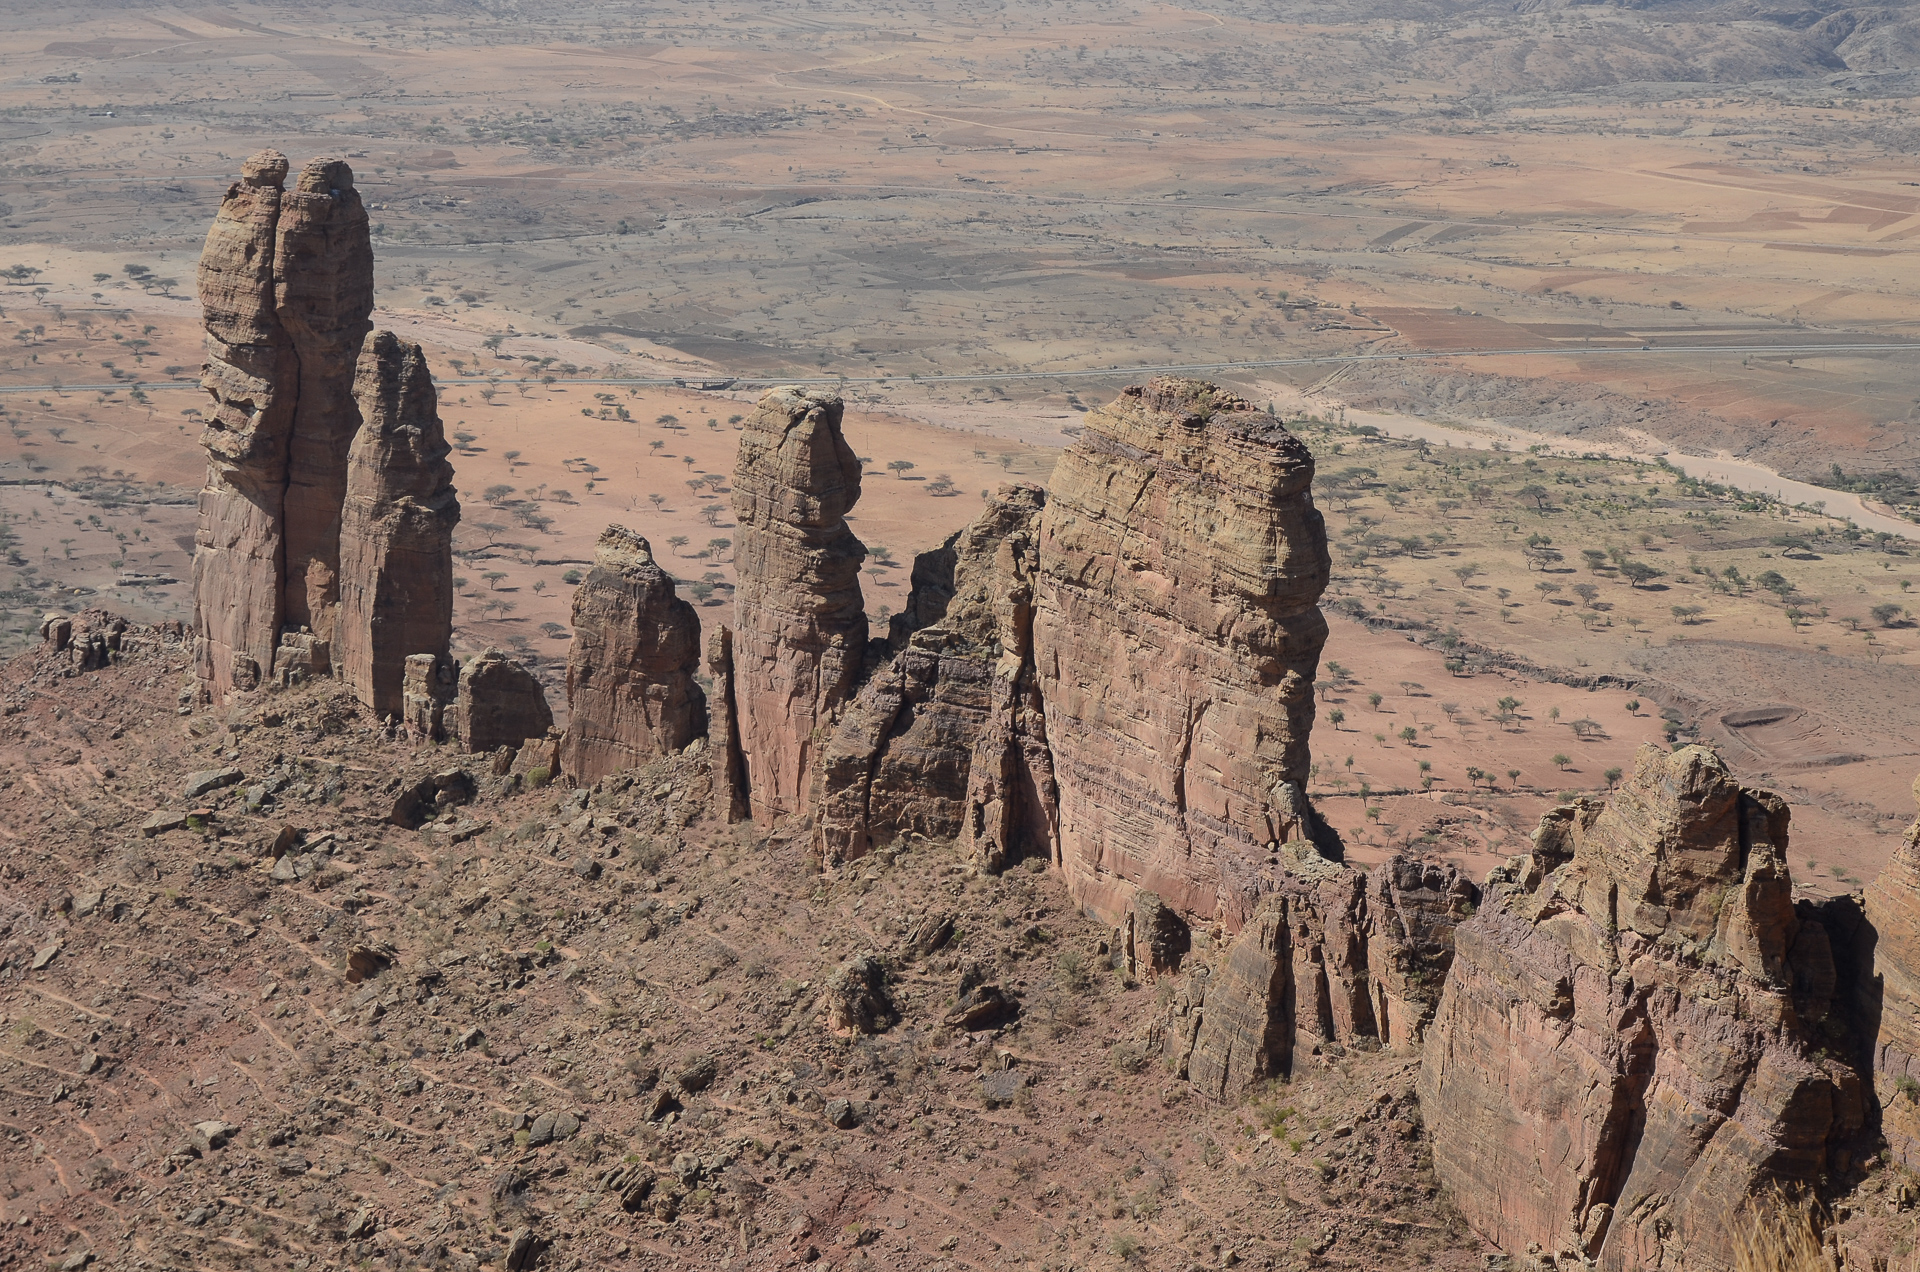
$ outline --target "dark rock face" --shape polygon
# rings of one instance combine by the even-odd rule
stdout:
[[[700,624],[693,606],[677,596],[673,580],[655,563],[645,538],[613,525],[600,536],[593,568],[574,593],[572,614],[574,638],[569,657],[567,683],[570,720],[561,748],[563,770],[584,784],[680,750],[706,730],[706,697],[695,680],[701,657]]]
[[[518,749],[525,741],[544,737],[553,724],[552,713],[539,682],[524,666],[499,650],[489,648],[468,661],[460,671],[455,706],[455,733],[464,750],[477,753],[495,751],[502,747]]]
[[[415,654],[444,658],[451,635],[453,600],[451,542],[460,514],[431,375],[419,346],[382,330],[367,339],[359,360],[354,396],[361,424],[349,456],[345,502],[340,523],[340,613],[333,656],[360,700],[381,716],[405,717],[407,660]]]
[[[1920,1167],[1920,1101],[1913,1098],[1911,1083],[1920,1080],[1920,821],[1914,822],[1884,871],[1865,889],[1865,922],[1859,936],[1846,944],[1865,947],[1855,955],[1867,975],[1855,979],[1860,1019],[1877,1022],[1871,1041],[1871,1078],[1881,1113],[1881,1130],[1895,1159],[1911,1169]],[[1920,802],[1920,780],[1915,780],[1915,798]]]
[[[1313,677],[1327,628],[1316,605],[1330,574],[1324,526],[1311,501],[1312,457],[1295,437],[1250,404],[1196,380],[1156,380],[1085,416],[1085,432],[1054,469],[1042,524],[1032,626],[1036,677],[1057,784],[1060,858],[1072,894],[1084,908],[1112,922],[1128,910],[1135,889],[1151,890],[1190,921],[1221,918],[1238,927],[1259,895],[1258,867],[1304,826]]]
[[[298,653],[303,669],[326,674],[339,601],[341,527],[350,445],[361,421],[352,396],[356,364],[371,321],[372,261],[367,219],[347,164],[319,159],[302,170],[291,192],[283,188],[289,168],[284,154],[267,150],[248,159],[208,234],[197,277],[209,343],[202,383],[213,403],[201,441],[210,459],[195,539],[196,661],[199,677],[215,697],[256,687],[274,674],[283,627],[314,636]]]
[[[996,772],[1013,722],[999,718],[1016,698],[1011,682],[1030,670],[1031,585],[1038,520],[1045,496],[1035,485],[1005,486],[976,521],[915,563],[916,584],[907,608],[917,626],[895,623],[894,631],[904,647],[870,677],[824,748],[817,771],[815,851],[827,862],[846,861],[905,833],[952,840],[987,822],[986,814],[975,808],[974,764],[981,753]],[[1050,771],[1042,755],[1039,760],[1050,797]]]
[[[1712,751],[1690,746],[1670,754],[1644,747],[1632,778],[1606,803],[1584,798],[1547,815],[1536,834],[1534,853],[1495,873],[1480,911],[1455,931],[1455,956],[1424,1056],[1419,1092],[1439,1175],[1475,1228],[1505,1248],[1576,1252],[1609,1269],[1731,1264],[1731,1231],[1743,1201],[1772,1181],[1812,1185],[1841,1162],[1866,1120],[1865,1090],[1855,1070],[1829,1052],[1821,1029],[1835,977],[1827,930],[1794,910],[1787,862],[1788,808],[1776,795],[1739,788]]]
[[[860,496],[861,467],[841,433],[842,403],[830,394],[794,388],[769,390],[750,417],[741,438],[734,476],[736,610],[731,639],[733,727],[752,816],[762,824],[807,811],[820,737],[855,692],[865,665],[868,630],[858,577],[866,551],[844,520]]]

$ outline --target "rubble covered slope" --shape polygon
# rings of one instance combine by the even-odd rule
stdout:
[[[1147,1028],[1171,982],[1113,967],[1107,929],[1079,918],[1056,871],[983,872],[946,844],[908,835],[829,877],[818,874],[806,843],[715,820],[704,745],[573,791],[534,785],[478,756],[392,738],[344,686],[326,681],[255,693],[231,708],[198,707],[188,639],[87,613],[0,673],[0,758],[10,827],[0,933],[6,1249],[112,1267],[684,1267],[728,1258],[735,1267],[788,1267],[810,1258],[859,1267],[1103,1266],[1134,1257],[1154,1266],[1477,1266],[1479,1244],[1435,1202],[1407,1052],[1330,1045],[1296,1060],[1290,1087],[1254,1085],[1237,1105],[1197,1100],[1149,1056]]]

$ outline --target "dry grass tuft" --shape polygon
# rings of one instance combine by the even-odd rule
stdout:
[[[1750,1201],[1742,1220],[1733,1226],[1734,1272],[1833,1272],[1834,1265],[1821,1241],[1826,1218],[1818,1203],[1805,1198],[1794,1198],[1777,1188]]]

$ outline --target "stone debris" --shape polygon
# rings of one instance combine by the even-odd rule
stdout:
[[[230,767],[189,774],[182,788],[182,796],[187,799],[196,799],[211,792],[241,782],[245,776],[240,769]]]

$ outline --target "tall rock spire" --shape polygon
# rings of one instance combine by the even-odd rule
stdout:
[[[1324,525],[1310,498],[1313,459],[1305,446],[1263,411],[1200,380],[1163,379],[1126,389],[1114,403],[1086,415],[1084,436],[1061,457],[1049,484],[1035,589],[1034,658],[1059,790],[1059,848],[1070,891],[1088,911],[1111,919],[1127,911],[1136,888],[1155,892],[1182,917],[1244,921],[1268,861],[1282,844],[1304,833],[1314,675],[1328,626],[1316,605],[1330,575]]]
[[[198,269],[198,289],[204,312],[208,361],[203,368],[202,386],[213,400],[201,442],[209,457],[207,480],[200,494],[194,570],[196,671],[217,698],[235,687],[252,688],[270,671],[282,617],[285,487],[299,382],[298,358],[274,308],[274,264],[287,158],[275,150],[264,150],[244,162],[242,180],[230,187],[209,232]]]
[[[369,221],[349,166],[339,159],[317,159],[301,170],[293,189],[283,196],[275,238],[274,307],[299,361],[299,385],[287,468],[284,622],[310,627],[318,640],[332,641],[339,595],[341,514],[346,491],[347,458],[358,423],[354,405],[356,362],[372,325],[373,281]]]
[[[339,532],[339,614],[334,644],[334,660],[360,700],[382,716],[403,716],[406,658],[420,653],[446,657],[452,628],[451,540],[460,512],[433,383],[420,347],[385,330],[367,337],[357,363],[352,403],[359,422],[343,472],[345,494]]]
[[[570,720],[561,747],[561,768],[582,784],[681,750],[705,731],[706,698],[695,680],[701,661],[700,623],[693,606],[676,594],[674,580],[656,564],[646,539],[620,526],[609,526],[598,540],[593,568],[574,594],[572,614],[573,636],[566,681]]]
[[[853,696],[864,668],[868,631],[858,573],[867,551],[848,526],[845,518],[860,496],[861,467],[841,433],[842,402],[831,394],[788,386],[764,394],[741,437],[733,484],[736,519],[736,623],[732,635],[734,729],[754,819],[765,823],[806,810],[821,739],[843,703]]]

